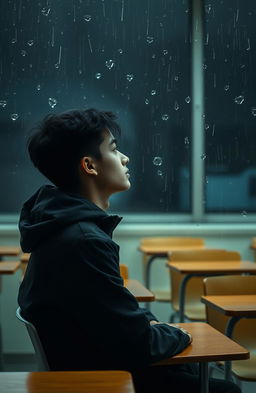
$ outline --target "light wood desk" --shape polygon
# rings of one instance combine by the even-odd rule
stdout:
[[[17,246],[0,246],[0,258],[6,256],[18,256],[21,251],[21,248]]]
[[[254,258],[254,262],[256,262],[256,237],[253,237],[252,239],[250,248],[253,250]]]
[[[180,287],[179,304],[180,322],[184,322],[184,318],[185,296],[186,285],[190,278],[195,277],[201,277],[221,275],[228,274],[236,274],[249,273],[256,274],[256,264],[251,262],[245,261],[215,261],[217,262],[208,261],[204,263],[200,262],[168,262],[167,265],[169,268],[179,272],[180,273],[185,275],[182,280]]]
[[[155,300],[155,297],[153,293],[151,292],[140,283],[140,282],[136,280],[126,279],[128,280],[124,280],[124,285],[134,296],[137,300],[139,302],[151,302]]]
[[[135,393],[132,380],[131,374],[124,371],[97,371],[75,372],[51,372],[4,372],[0,373],[0,393],[86,393]]]
[[[199,362],[201,386],[201,393],[208,393],[208,383],[209,379],[208,372],[208,362],[224,360],[240,360],[249,358],[249,352],[244,348],[206,323],[200,322],[193,322],[191,323],[180,323],[179,325],[192,334],[193,340],[191,344],[180,353],[170,358],[168,358],[154,364],[155,366],[162,365],[168,365],[186,363]]]
[[[226,332],[227,337],[232,337],[233,331],[236,323],[242,318],[256,318],[256,295],[219,295],[217,296],[202,296],[201,301],[208,306],[225,315],[231,317],[227,322],[226,329],[225,334]],[[226,362],[225,369],[226,379],[231,379],[231,362]]]

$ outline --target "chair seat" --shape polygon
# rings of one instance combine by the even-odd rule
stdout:
[[[157,290],[153,290],[153,292],[155,296],[155,301],[162,302],[166,302],[170,303],[171,301],[171,294],[169,290],[161,290],[155,289]]]
[[[247,380],[256,381],[256,353],[250,352],[250,359],[246,360],[241,360],[233,361],[232,364],[232,371],[237,377],[238,378],[242,380]]]
[[[206,319],[206,314],[205,309],[203,305],[197,302],[194,303],[186,304],[185,309],[185,317],[191,320],[201,321],[205,321]]]

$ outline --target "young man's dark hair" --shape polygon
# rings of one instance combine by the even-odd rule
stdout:
[[[39,125],[36,133],[31,136],[28,141],[28,149],[31,160],[41,173],[60,189],[68,191],[79,191],[79,183],[78,167],[80,159],[85,155],[90,155],[95,158],[100,159],[101,155],[99,147],[103,140],[103,131],[108,130],[114,135],[120,135],[120,126],[115,122],[116,116],[111,112],[106,112],[93,109],[85,110],[73,110],[60,114],[50,114],[45,117]]]
[[[190,334],[181,328],[165,323],[158,322],[155,316],[148,311],[140,307],[133,295],[124,287],[119,268],[119,246],[112,240],[112,233],[121,220],[119,216],[106,214],[111,194],[130,189],[129,158],[118,150],[114,134],[120,130],[112,114],[91,109],[83,111],[74,110],[70,112],[46,117],[40,128],[29,140],[29,152],[34,165],[56,185],[43,185],[22,207],[19,224],[22,251],[32,253],[19,292],[18,301],[22,311],[22,315],[36,326],[51,370],[81,370],[120,369],[132,371],[137,393],[167,393],[199,392],[199,379],[197,373],[190,367],[185,365],[168,367],[149,367],[154,363],[181,351],[192,342]],[[209,393],[239,393],[239,388],[228,382],[211,380]]]

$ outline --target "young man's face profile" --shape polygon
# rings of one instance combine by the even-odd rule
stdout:
[[[129,180],[130,174],[129,176],[127,165],[130,159],[125,155],[117,150],[117,142],[111,132],[105,131],[103,135],[104,139],[99,148],[102,156],[100,160],[97,160],[97,180],[102,188],[104,190],[110,195],[117,192],[124,191],[129,189],[131,185]]]

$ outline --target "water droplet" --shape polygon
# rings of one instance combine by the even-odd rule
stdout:
[[[14,122],[15,121],[18,119],[19,115],[17,113],[13,113],[12,115],[11,113],[11,118]]]
[[[0,106],[1,108],[5,108],[7,105],[7,101],[5,100],[0,100]]]
[[[202,114],[201,118],[202,116],[203,120],[205,118],[205,114]]]
[[[152,36],[147,36],[147,40],[146,38],[148,44],[149,44],[153,43],[154,39]]]
[[[96,73],[95,76],[96,79],[100,79],[101,77],[101,73]]]
[[[114,65],[114,61],[111,59],[110,59],[106,61],[105,64],[106,66],[109,70],[113,68]]]
[[[151,96],[156,95],[156,90],[151,90],[151,95],[153,95]]]
[[[156,167],[157,166],[161,166],[162,164],[162,157],[156,156],[155,158],[154,156],[153,163]]]
[[[205,177],[205,182],[208,184],[209,183],[208,176]]]
[[[229,85],[225,85],[224,90],[227,91],[228,91],[230,86]]]
[[[241,214],[245,219],[247,217],[247,213],[244,209]]]
[[[145,100],[145,104],[148,105],[149,103],[149,99],[146,98]]]
[[[169,115],[167,114],[163,114],[162,116],[162,120],[166,121],[167,120],[169,119]]]
[[[15,44],[17,42],[17,38],[13,38],[11,41],[12,44]]]
[[[178,81],[179,77],[176,75],[174,78],[175,81]]]
[[[212,5],[211,7],[211,4],[207,4],[206,6],[205,4],[205,11],[208,15],[210,13]]]
[[[54,67],[57,69],[59,69],[60,65],[60,63],[58,62],[54,64]]]
[[[132,81],[134,77],[133,74],[127,74],[126,77],[127,81],[130,82]]]
[[[179,110],[179,105],[177,101],[175,101],[174,107],[175,111]]]
[[[157,173],[158,176],[162,177],[163,176],[163,172],[160,170],[158,170]]]
[[[206,156],[205,152],[204,154],[202,154],[200,158],[203,160],[205,160],[207,156]]]
[[[124,51],[120,48],[119,47],[118,51],[121,55],[123,52]]]
[[[58,101],[54,98],[49,97],[51,98],[48,99],[48,103],[51,108],[54,108],[56,106],[57,102]]]
[[[89,22],[90,22],[92,18],[91,15],[84,15],[83,17],[84,21]]]
[[[256,116],[256,107],[252,107],[254,108],[251,108],[251,112],[253,116]]]
[[[206,123],[205,126],[205,130],[209,129],[210,125],[209,127],[209,124]]]
[[[51,9],[47,7],[44,7],[44,9],[43,7],[41,11],[42,15],[43,15],[47,17],[49,14]]]
[[[163,51],[163,55],[167,55],[168,54],[168,50],[164,49]]]
[[[34,40],[30,40],[26,43],[30,46],[33,46],[34,42]]]
[[[207,65],[205,64],[204,63],[202,67],[205,71],[207,69]]]
[[[156,57],[156,55],[154,54],[152,54],[152,59],[155,59]]]
[[[185,145],[189,145],[189,139],[187,135],[184,139],[184,141]]]
[[[39,83],[36,87],[36,88],[39,92],[41,89],[41,85]]]
[[[21,54],[23,57],[26,56],[27,52],[25,50],[21,50]]]
[[[240,95],[240,96],[235,97],[234,102],[237,104],[241,105],[244,101],[245,100],[244,96]]]
[[[188,95],[185,99],[186,104],[187,103],[190,103],[191,101],[190,95],[189,97]]]

